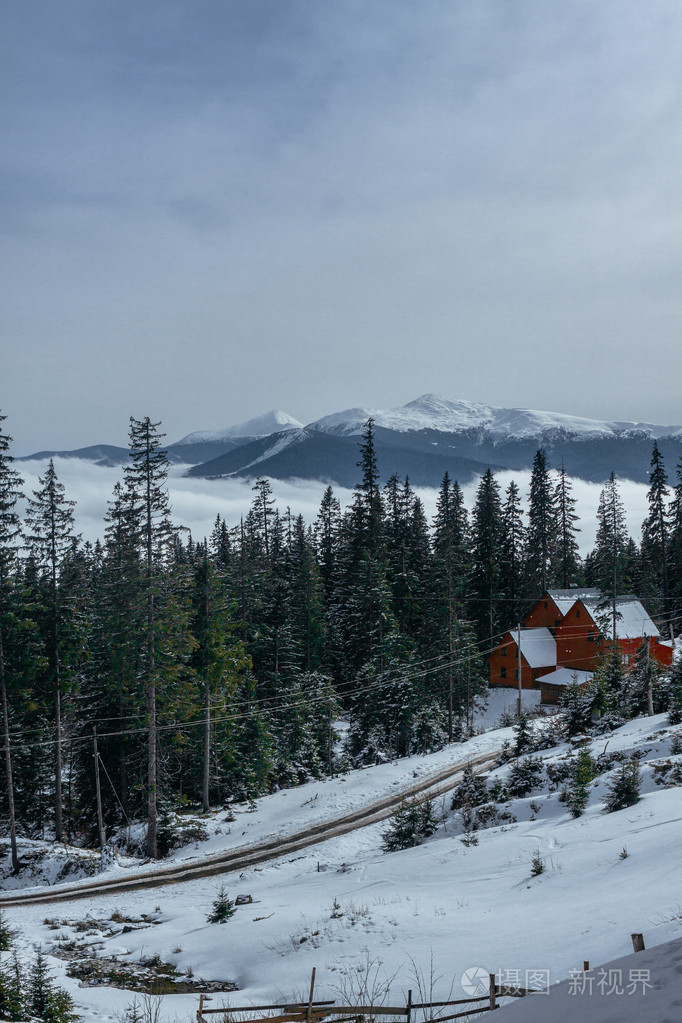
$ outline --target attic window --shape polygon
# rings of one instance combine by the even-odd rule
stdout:
[[[503,646],[501,650],[501,656],[507,656],[507,647],[505,646]]]
[[[581,615],[580,608],[576,608],[576,617],[580,617]]]
[[[544,608],[547,609],[549,605],[547,600],[545,600],[544,603]]]

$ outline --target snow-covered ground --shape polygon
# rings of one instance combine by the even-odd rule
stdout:
[[[503,807],[517,819],[477,833],[478,845],[463,845],[462,824],[445,799],[438,801],[445,819],[436,834],[418,847],[386,855],[380,846],[384,825],[374,825],[235,875],[68,903],[4,910],[11,923],[20,928],[20,949],[41,943],[45,951],[76,936],[91,921],[82,939],[101,946],[100,955],[128,962],[157,955],[186,974],[235,983],[240,990],[226,997],[234,1005],[304,997],[313,965],[317,968],[316,998],[358,995],[361,984],[393,976],[390,1002],[400,1004],[409,987],[417,994],[434,976],[433,998],[462,997],[462,972],[478,966],[508,982],[529,972],[557,983],[588,960],[595,967],[631,952],[630,933],[643,932],[648,948],[682,936],[681,791],[655,784],[654,763],[666,760],[679,765],[681,755],[670,755],[670,740],[676,731],[660,716],[638,719],[592,743],[593,755],[641,752],[644,777],[641,802],[617,813],[604,814],[603,803],[610,772],[597,777],[585,815],[574,820],[545,779],[539,788]],[[513,735],[509,728],[487,733],[428,757],[417,757],[276,793],[259,801],[254,813],[242,806],[229,823],[224,811],[215,817],[208,842],[176,852],[175,858],[214,852],[269,835],[297,830],[411,783],[417,776],[501,743]],[[130,992],[107,988],[81,988],[65,974],[65,962],[50,960],[87,1020],[110,1021],[133,999]],[[208,924],[206,918],[222,880],[231,896],[253,896],[225,925]],[[198,996],[185,993],[164,998],[163,1016],[187,1020],[196,1012]],[[536,1019],[523,1014],[535,1000],[545,1006],[543,1019],[553,1020],[540,994],[509,1008],[509,1018]],[[565,745],[541,753],[546,765],[560,763],[572,750]],[[535,855],[544,860],[544,872],[533,877],[530,864]],[[505,781],[509,766],[493,771],[487,782]],[[611,1018],[625,1020],[626,995]],[[668,1017],[639,1013],[639,1019],[656,1020]],[[212,1006],[222,1005],[221,995],[213,995]],[[119,917],[135,918],[133,928]]]

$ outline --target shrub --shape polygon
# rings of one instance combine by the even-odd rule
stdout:
[[[594,767],[588,746],[582,747],[579,751],[571,772],[570,782],[568,787],[566,801],[573,818],[581,816],[587,805],[589,798],[589,784],[594,776]]]
[[[223,924],[236,913],[235,901],[229,899],[223,883],[220,888],[215,899],[212,904],[212,910],[207,917],[207,922]]]
[[[510,770],[507,783],[507,788],[510,795],[514,797],[522,797],[527,795],[540,784],[543,776],[543,764],[540,758],[527,755],[516,760]]]
[[[451,809],[455,810],[465,806],[474,807],[487,802],[487,788],[485,780],[475,775],[471,764],[466,765],[463,775],[462,780],[452,796]]]
[[[0,910],[0,952],[11,950],[14,936],[14,932],[8,923],[1,909]]]
[[[637,803],[640,799],[641,773],[636,760],[622,763],[614,779],[608,784],[608,792],[605,802],[606,812],[614,812]]]
[[[404,802],[391,817],[389,827],[382,835],[382,846],[385,852],[392,852],[412,847],[421,844],[423,840],[431,835],[436,831],[438,824],[435,817],[432,799],[420,803],[416,798]]]
[[[531,876],[538,876],[544,872],[545,868],[544,862],[541,857],[539,848],[536,849],[531,862]]]

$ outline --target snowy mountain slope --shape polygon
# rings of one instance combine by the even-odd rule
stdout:
[[[316,998],[357,994],[360,982],[397,975],[390,986],[390,1004],[403,1004],[408,988],[419,991],[418,970],[427,983],[433,963],[433,998],[461,997],[462,972],[474,966],[499,974],[504,983],[529,971],[549,971],[550,984],[567,977],[588,958],[594,968],[631,952],[630,933],[643,931],[648,948],[681,937],[680,788],[656,785],[656,764],[680,764],[681,756],[669,751],[675,730],[660,716],[635,721],[592,742],[593,754],[641,755],[644,779],[641,802],[617,813],[603,813],[603,800],[617,761],[593,782],[586,814],[574,820],[545,777],[530,794],[513,800],[504,808],[517,819],[477,832],[478,845],[464,845],[462,823],[444,799],[445,821],[435,835],[419,847],[388,854],[381,852],[381,824],[224,879],[230,895],[250,894],[254,900],[223,927],[206,923],[206,917],[222,878],[54,907],[58,928],[46,923],[44,906],[5,911],[11,923],[21,927],[24,945],[40,941],[47,951],[78,937],[77,922],[92,920],[89,953],[93,942],[124,964],[154,955],[198,976],[236,982],[241,990],[229,997],[233,1005],[303,997],[314,965],[317,969]],[[253,835],[288,830],[358,796],[378,796],[412,772],[478,748],[476,738],[429,757],[415,758],[276,793],[259,801],[253,814],[243,805],[231,823],[218,814],[210,826],[212,851]],[[108,1021],[132,999],[128,992],[79,986],[65,979],[87,1019]],[[165,1000],[164,1018],[187,1018],[198,1007],[196,995],[175,995]],[[140,923],[107,937],[96,926],[116,913],[136,918]],[[545,766],[560,766],[572,752],[566,745],[541,753]],[[508,783],[509,765],[490,774],[487,785]],[[542,875],[531,874],[531,861],[538,854],[545,864]],[[626,1020],[625,1002],[617,1002],[610,1018]],[[512,735],[509,729],[490,734],[499,740]],[[220,996],[212,997],[211,1008],[224,1003]]]
[[[427,394],[401,407],[388,410],[351,409],[330,415],[310,424],[310,428],[333,433],[361,433],[365,422],[371,415],[377,426],[400,432],[427,430],[449,433],[477,431],[500,441],[531,439],[537,441],[544,437],[564,435],[579,439],[600,439],[630,433],[641,433],[650,438],[679,434],[681,427],[655,426],[651,424],[619,422],[606,422],[557,413],[524,409],[505,409],[449,398],[435,394]]]
[[[600,483],[613,471],[622,478],[647,482],[653,439],[657,439],[667,466],[673,467],[682,454],[682,427],[622,422],[605,422],[556,413],[523,409],[503,409],[428,393],[401,407],[389,410],[354,408],[328,415],[304,427],[281,409],[221,430],[192,432],[167,448],[171,461],[191,466],[188,476],[205,478],[269,476],[276,479],[306,479],[352,487],[357,481],[358,442],[368,417],[374,418],[376,447],[381,475],[384,481],[395,473],[421,486],[438,487],[445,471],[464,484],[488,469],[529,470],[538,447],[546,447],[552,466],[564,465],[569,475]],[[101,445],[58,454],[120,465],[126,451]],[[57,452],[40,452],[41,458]]]
[[[217,431],[199,431],[189,434],[176,443],[173,447],[195,443],[218,442],[232,438],[247,438],[251,440],[272,435],[282,431],[302,428],[303,424],[282,410],[273,410],[263,415],[242,423],[230,426]]]

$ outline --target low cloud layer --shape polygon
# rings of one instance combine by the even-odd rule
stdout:
[[[248,511],[253,498],[252,483],[235,479],[215,480],[185,479],[176,468],[169,481],[169,491],[175,523],[189,528],[194,538],[198,540],[210,535],[217,515],[225,518],[230,527],[235,526]],[[76,501],[75,512],[77,527],[84,539],[92,542],[103,536],[105,513],[115,485],[123,476],[119,469],[105,468],[75,459],[56,458],[55,468],[61,482],[65,485],[67,498]],[[317,515],[325,486],[317,481],[302,480],[284,481],[273,480],[272,485],[276,503],[282,514],[289,508],[294,515],[301,514],[308,525]],[[596,514],[602,485],[574,479],[572,492],[576,498],[580,532],[578,539],[583,556],[593,547],[596,530]],[[623,480],[619,485],[625,508],[629,533],[639,543],[642,522],[648,511],[646,485]],[[25,493],[38,489],[40,475],[44,473],[47,462],[31,462],[18,464],[25,481]],[[514,478],[526,502],[531,473],[504,471],[495,476],[503,491]],[[437,490],[428,488],[417,488],[430,522],[436,510]],[[477,484],[473,482],[463,488],[467,509],[473,508]],[[335,487],[334,491],[344,508],[352,500],[353,490]]]

